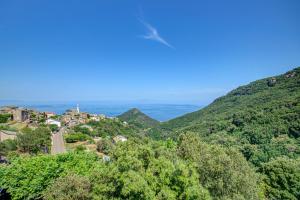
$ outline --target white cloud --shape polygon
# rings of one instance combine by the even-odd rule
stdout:
[[[155,28],[151,25],[143,20],[139,19],[140,22],[144,25],[147,30],[147,34],[142,36],[141,37],[145,39],[150,40],[156,41],[170,48],[175,49],[174,47],[163,38],[160,36],[156,28]]]

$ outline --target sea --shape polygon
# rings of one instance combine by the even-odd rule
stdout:
[[[53,112],[57,114],[62,114],[68,109],[76,109],[78,103],[81,112],[87,112],[93,114],[103,114],[112,117],[117,116],[123,113],[132,108],[137,108],[149,116],[161,122],[169,120],[183,115],[192,112],[199,110],[202,106],[195,105],[173,104],[160,104],[156,103],[152,104],[144,103],[120,103],[98,102],[40,102],[18,101],[14,101],[0,100],[0,106],[7,106],[11,105],[23,107],[32,109],[43,112]]]

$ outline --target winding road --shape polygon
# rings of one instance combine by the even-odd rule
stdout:
[[[53,155],[61,153],[65,153],[66,151],[65,145],[64,143],[63,134],[65,130],[64,126],[63,128],[60,129],[57,133],[53,134],[52,135],[52,143],[51,154]]]

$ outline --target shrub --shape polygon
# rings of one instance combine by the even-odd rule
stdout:
[[[267,163],[263,165],[260,171],[265,174],[264,179],[266,186],[266,196],[270,199],[286,199],[295,200],[300,199],[300,159],[295,160],[284,157],[280,157]]]
[[[36,154],[40,152],[44,152],[47,153],[51,143],[51,132],[49,128],[45,127],[40,127],[34,130],[27,128],[23,129],[21,133],[17,134],[17,143],[18,149],[22,152],[24,152],[32,154]]]
[[[86,127],[82,127],[82,125],[77,125],[79,126],[75,126],[74,129],[75,132],[79,132],[87,135],[91,135],[91,133],[90,129]]]
[[[89,179],[83,176],[78,175],[74,174],[68,174],[67,176],[61,177],[60,177],[53,182],[46,190],[43,195],[45,200],[87,200],[91,199],[90,191],[91,189],[91,185]]]
[[[2,156],[6,156],[10,151],[14,151],[17,150],[17,145],[16,140],[8,139],[6,140],[5,140],[1,142],[0,143],[0,157]]]
[[[253,169],[249,165],[241,153],[234,149],[230,148],[223,148],[218,145],[209,145],[201,141],[199,137],[193,134],[183,134],[180,138],[178,149],[178,153],[181,157],[194,163],[200,176],[200,181],[204,187],[206,187],[210,192],[214,199],[238,199],[257,200],[259,194],[258,181],[258,177]]]
[[[140,142],[128,141],[128,142],[118,144],[111,154],[111,161],[103,168],[96,168],[91,175],[91,179],[93,187],[92,194],[97,199],[139,199],[148,200],[157,199],[164,200],[168,199],[173,200],[177,199],[194,200],[209,200],[211,199],[208,191],[202,187],[199,181],[198,182],[199,177],[194,167],[181,160],[176,156],[175,152],[171,153],[167,148],[156,143],[151,142],[144,144]]]
[[[69,174],[77,174],[82,176],[86,176],[92,172],[90,171],[98,167],[102,167],[102,163],[95,154],[82,152],[74,152],[52,156],[54,155],[21,156],[13,158],[10,165],[0,166],[0,188],[6,189],[12,196],[12,200],[31,199],[41,199],[42,195],[46,188],[51,187],[50,184],[55,184],[55,180],[59,177],[64,177]],[[74,176],[68,179],[71,180]],[[62,179],[61,178],[59,182],[60,184]],[[82,188],[81,186],[76,188]],[[61,188],[55,188],[58,190]]]
[[[66,142],[69,143],[74,143],[80,141],[85,141],[89,139],[90,137],[87,135],[80,133],[72,133],[65,136],[65,138]]]
[[[55,132],[59,130],[59,127],[55,124],[51,124],[48,126],[52,132]]]
[[[0,114],[0,123],[4,123],[8,122],[9,118],[10,120],[12,116],[11,114]]]
[[[86,150],[86,147],[82,145],[80,145],[76,147],[75,151],[82,151]]]
[[[101,139],[101,140],[97,142],[97,151],[106,154],[110,153],[111,149],[112,151],[113,146],[112,141],[109,139],[104,138],[106,139]]]

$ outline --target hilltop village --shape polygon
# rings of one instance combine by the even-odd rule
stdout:
[[[0,114],[9,116],[8,121],[19,123],[23,123],[27,125],[32,127],[37,126],[41,123],[51,124],[55,124],[60,127],[62,125],[70,127],[77,125],[81,123],[86,123],[89,121],[97,121],[107,119],[113,119],[117,120],[117,117],[109,117],[102,114],[99,115],[95,114],[91,114],[84,112],[80,112],[78,104],[76,109],[68,109],[65,113],[61,115],[57,115],[53,112],[41,112],[31,109],[21,107],[13,106],[8,106],[0,107]]]
[[[121,134],[128,135],[131,129],[126,121],[122,121],[115,117],[109,117],[102,114],[92,114],[84,112],[80,112],[79,106],[77,105],[76,109],[70,109],[61,115],[58,115],[52,112],[41,112],[31,109],[14,106],[5,106],[0,108],[0,142],[7,140],[15,140],[23,132],[27,130],[27,129],[34,130],[44,127],[51,131],[51,146],[47,149],[51,149],[51,153],[54,154],[62,153],[70,150],[83,149],[89,151],[94,151],[102,155],[105,153],[105,149],[117,142],[123,142],[127,140],[127,137]]]

